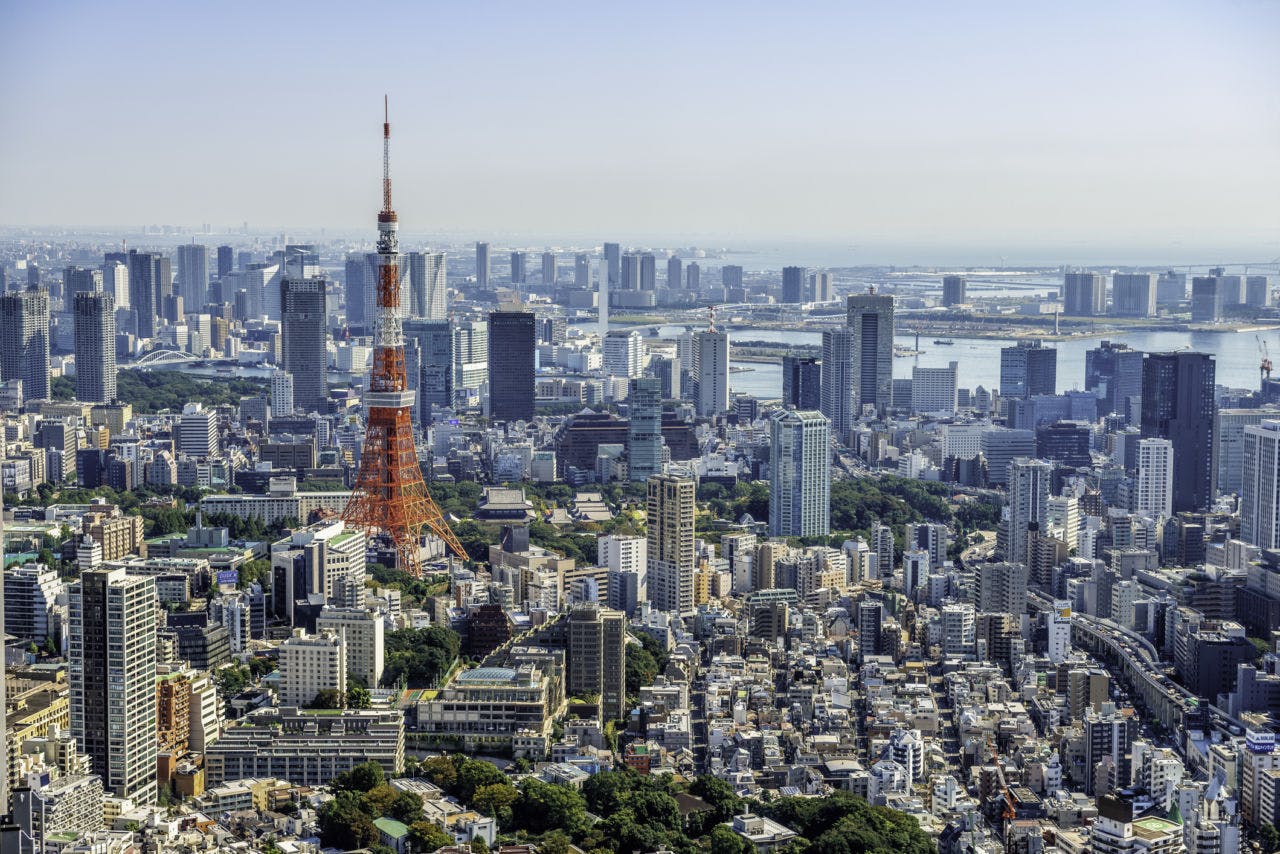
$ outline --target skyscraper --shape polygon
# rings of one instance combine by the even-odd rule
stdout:
[[[1280,487],[1280,420],[1263,420],[1260,424],[1244,426],[1244,458],[1241,503],[1240,538],[1246,542],[1261,548],[1272,549],[1280,547]]]
[[[830,492],[830,424],[821,412],[812,410],[800,411],[779,409],[771,416],[769,528],[771,536],[819,536],[829,534]]]
[[[219,245],[216,250],[216,273],[219,280],[234,271],[234,255],[233,248],[228,245]]]
[[[141,803],[154,803],[157,793],[155,778],[157,750],[156,682],[157,647],[156,640],[157,597],[154,577],[128,574],[122,569],[85,571],[70,589],[70,727],[80,749],[90,757],[92,773],[101,776],[105,788],[116,796],[130,798]]]
[[[943,277],[942,284],[943,295],[942,300],[942,306],[949,307],[964,304],[966,300],[967,283],[965,278],[961,276],[951,275]]]
[[[1027,458],[1016,458],[1009,464],[1008,485],[1009,502],[998,532],[998,551],[1008,562],[1027,563],[1027,537],[1029,528],[1032,523],[1042,527],[1046,524],[1050,484],[1053,468],[1052,464],[1043,460]]]
[[[282,340],[283,368],[292,375],[294,388],[293,401],[296,408],[309,412],[324,411],[327,403],[327,339],[325,293],[325,279],[317,277],[298,279],[285,278],[281,282]]]
[[[109,294],[100,292],[80,292],[75,295],[73,305],[75,354],[76,358],[76,397],[78,401],[103,403],[115,401],[117,383],[114,298]]]
[[[209,283],[208,262],[208,251],[206,246],[192,243],[180,245],[177,249],[177,292],[182,298],[187,311],[195,312],[201,309],[208,300]]]
[[[141,253],[131,249],[128,256],[129,264],[129,303],[136,316],[136,330],[139,338],[148,339],[154,337],[158,303],[156,298],[157,286],[156,278],[159,256],[149,253]]]
[[[568,631],[568,644],[566,660],[567,682],[567,693],[574,695],[592,694],[599,695],[602,715],[608,720],[616,720],[626,716],[626,650],[628,634],[627,617],[624,613],[594,604],[584,604],[573,607],[567,619]]]
[[[1085,362],[1085,390],[1095,392],[1099,399],[1099,414],[1103,416],[1114,414],[1130,417],[1136,417],[1141,406],[1143,353],[1124,344],[1103,340],[1099,347],[1086,351]]]
[[[1014,346],[1001,348],[1000,381],[1000,394],[1006,398],[1026,398],[1036,395],[1051,395],[1056,393],[1057,350],[1041,346],[1041,341],[1020,341]]]
[[[693,480],[672,475],[656,475],[648,480],[647,515],[648,589],[653,606],[659,610],[686,613],[694,610],[695,531],[696,485]]]
[[[417,348],[419,374],[417,386],[420,422],[424,424],[431,423],[431,407],[448,408],[454,405],[455,362],[454,343],[455,331],[448,320],[409,320],[404,323],[404,335],[407,341],[413,343]]]
[[[1215,407],[1215,362],[1209,354],[1190,352],[1147,354],[1144,362],[1141,416],[1141,433],[1143,438],[1162,438],[1171,440],[1174,455],[1173,512],[1198,511],[1208,507],[1211,497],[1212,455]]]
[[[49,321],[50,311],[48,290],[37,287],[30,287],[25,290],[0,296],[0,380],[22,379],[24,401],[51,399]]]
[[[489,315],[489,416],[494,421],[532,420],[534,413],[534,368],[536,341],[534,314],[528,312],[508,311],[495,311]]]
[[[292,416],[295,412],[293,376],[286,370],[274,370],[270,378],[270,412],[273,417],[285,417]]]
[[[741,289],[743,286],[743,268],[739,265],[726,265],[721,268],[721,274],[722,286],[726,291],[736,289]]]
[[[627,446],[629,479],[633,481],[647,481],[649,477],[661,473],[663,459],[662,418],[662,397],[661,380],[656,377],[640,377],[631,379],[628,399],[629,419]]]
[[[619,286],[621,279],[621,249],[619,243],[603,243],[602,251],[604,264],[607,274],[607,281],[602,281],[602,287],[607,286],[611,291]]]
[[[650,253],[644,253],[639,256],[639,285],[641,290],[648,291],[652,291],[656,290],[656,260],[654,255]]]
[[[698,393],[696,410],[699,415],[706,417],[714,417],[729,411],[729,338],[727,332],[710,328],[694,334],[694,358],[697,368]]]
[[[1135,512],[1157,518],[1167,518],[1172,515],[1174,450],[1171,442],[1167,439],[1147,438],[1138,441],[1138,466],[1134,507]]]
[[[1104,276],[1095,273],[1081,272],[1065,273],[1063,292],[1063,311],[1066,316],[1102,316],[1106,310],[1106,281]]]
[[[822,333],[821,386],[821,410],[828,418],[838,443],[845,444],[856,417],[855,406],[855,384],[854,365],[852,352],[854,341],[852,331],[846,328],[825,329]]]
[[[510,268],[511,266],[510,280],[512,284],[521,284],[527,282],[527,254],[522,251],[512,251],[510,254]]]
[[[892,403],[892,384],[894,317],[894,301],[892,296],[878,295],[873,292],[848,296],[847,304],[847,325],[853,336],[851,352],[855,397],[854,411],[859,414],[866,405],[873,405],[878,414],[883,414]]]
[[[794,266],[783,267],[782,276],[782,303],[800,303],[805,302],[805,288],[807,273],[806,268]]]
[[[1224,298],[1218,278],[1213,276],[1194,277],[1192,283],[1191,312],[1191,318],[1193,322],[1215,322],[1220,321],[1224,304]]]
[[[691,261],[686,267],[686,288],[692,292],[697,293],[700,289],[700,265],[695,261]]]
[[[475,267],[477,288],[488,289],[490,280],[490,248],[488,242],[476,242],[475,247]]]
[[[820,410],[822,406],[822,369],[817,359],[810,357],[802,357],[789,355],[783,357],[783,405],[802,410]]]
[[[953,415],[957,407],[957,394],[958,362],[952,361],[945,367],[913,367],[911,383],[911,412],[919,414],[942,415]]]
[[[681,259],[675,255],[671,255],[667,261],[667,274],[666,281],[668,290],[676,290],[683,287],[683,275]]]
[[[408,316],[431,320],[447,320],[446,258],[444,252],[410,252],[405,257],[408,279],[410,302]]]
[[[130,307],[129,296],[129,268],[125,262],[117,259],[103,261],[102,269],[102,285],[105,292],[113,295],[117,309]]]
[[[618,289],[634,291],[640,289],[640,256],[634,253],[625,253],[620,260],[620,277],[618,283]]]
[[[552,287],[556,284],[557,274],[557,257],[555,253],[550,251],[544,251],[541,255],[541,270],[542,284],[546,287]]]
[[[591,284],[590,263],[590,256],[586,252],[575,253],[574,266],[574,287],[578,289],[589,289]]]
[[[345,294],[346,318],[349,326],[362,330],[368,320],[366,307],[368,290],[373,283],[370,279],[365,253],[355,253],[348,256],[345,263]]]
[[[63,276],[63,295],[64,303],[71,303],[76,293],[103,290],[103,276],[101,270],[88,269],[76,266],[69,266],[64,269]]]
[[[1142,317],[1153,317],[1156,313],[1156,276],[1150,273],[1115,273],[1113,279],[1112,314],[1119,316]]]
[[[632,330],[611,330],[606,334],[602,343],[602,367],[605,374],[612,377],[632,378],[640,376],[642,372],[642,360],[643,348],[642,337],[638,331]]]
[[[1245,304],[1254,307],[1270,307],[1272,303],[1272,296],[1268,275],[1254,275],[1246,277],[1245,284]]]

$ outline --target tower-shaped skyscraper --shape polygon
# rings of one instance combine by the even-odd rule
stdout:
[[[49,343],[49,293],[45,288],[30,287],[25,290],[0,296],[0,380],[20,379],[23,383],[23,400],[30,401],[51,398]]]
[[[865,406],[873,405],[878,413],[883,414],[892,403],[893,338],[894,334],[894,301],[892,296],[875,294],[873,289],[871,293],[850,295],[847,301],[847,325],[852,336],[851,356],[855,397],[855,412],[860,413]]]
[[[73,304],[74,340],[76,363],[76,399],[82,402],[106,403],[115,400],[117,376],[116,365],[114,300],[111,294],[100,292],[80,292],[75,295]]]
[[[411,411],[416,399],[408,384],[400,314],[400,279],[398,267],[398,217],[392,206],[389,166],[390,119],[383,119],[383,207],[378,216],[377,310],[374,359],[368,390],[365,395],[366,433],[355,491],[342,516],[354,526],[389,540],[397,554],[398,567],[416,576],[421,573],[420,546],[427,528],[446,542],[456,555],[465,559],[467,555],[426,490],[413,436]]]

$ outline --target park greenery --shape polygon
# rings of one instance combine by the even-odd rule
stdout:
[[[158,370],[120,369],[117,376],[117,398],[132,405],[135,413],[150,414],[165,410],[180,411],[187,402],[203,403],[206,407],[227,406],[238,407],[242,398],[266,394],[267,385],[265,381],[237,378],[202,380],[180,371]],[[52,393],[55,400],[74,400],[74,380],[67,377],[56,377],[53,382]]]
[[[401,686],[409,688],[428,688],[436,686],[449,672],[459,657],[461,642],[458,634],[447,627],[434,626],[421,629],[400,629],[386,633],[385,639],[385,659],[383,684],[387,686]]]

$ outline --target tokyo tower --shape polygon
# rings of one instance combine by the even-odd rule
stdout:
[[[428,529],[443,541],[462,559],[469,557],[427,491],[420,468],[412,430],[411,412],[416,396],[408,385],[400,313],[400,279],[398,267],[398,218],[392,207],[389,167],[390,123],[384,96],[383,151],[383,208],[378,215],[376,320],[374,357],[368,392],[364,396],[367,422],[366,435],[355,490],[341,517],[372,537],[381,535],[396,549],[398,567],[416,577],[421,574],[420,543]]]

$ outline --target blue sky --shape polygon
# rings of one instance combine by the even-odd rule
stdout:
[[[5,41],[0,54],[0,225],[190,223],[343,228],[368,226],[377,207],[381,94],[391,95],[396,202],[407,228],[464,233],[713,235],[847,241],[851,243],[1206,245],[1276,247],[1280,233],[1280,3],[1218,2],[472,3],[10,3],[0,5]]]

